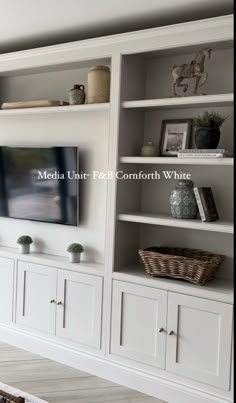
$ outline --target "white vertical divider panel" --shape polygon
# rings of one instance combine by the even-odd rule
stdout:
[[[116,197],[117,185],[115,177],[115,173],[117,168],[118,158],[118,146],[119,130],[120,108],[120,96],[121,74],[122,55],[116,51],[111,58],[111,81],[110,104],[110,126],[109,139],[108,162],[108,171],[112,172],[114,176],[113,178],[108,180],[107,191],[107,207],[106,224],[105,247],[105,269],[106,275],[104,281],[103,311],[104,315],[102,332],[103,336],[102,338],[105,349],[106,355],[109,355],[110,335],[111,307],[112,291],[112,277],[114,257],[116,210]]]
[[[132,111],[120,110],[119,141],[118,156],[120,160],[120,155],[139,155],[143,144],[144,130],[144,113],[137,110]],[[142,56],[138,55],[128,55],[123,57],[122,61],[121,94],[121,100],[132,99],[139,99],[144,97],[145,84],[144,67],[144,61]],[[114,271],[120,270],[120,268],[134,263],[134,257],[137,254],[139,241],[138,225],[129,225],[117,222],[116,227],[115,258],[114,267]],[[117,179],[117,213],[140,210],[141,196],[141,185],[140,181],[130,180],[121,180]],[[118,167],[119,171],[125,173],[134,172],[136,167],[125,166],[119,162]]]

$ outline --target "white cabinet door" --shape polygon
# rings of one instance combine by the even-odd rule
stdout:
[[[102,309],[103,295],[103,280],[101,277],[79,273],[63,270],[59,270],[58,275],[58,291],[57,322],[56,335],[77,343],[94,347],[100,350],[101,346]]]
[[[10,259],[0,257],[0,322],[5,323],[11,323],[13,320],[13,309],[14,287],[14,261]]]
[[[133,360],[133,361],[161,368],[165,368],[166,334],[167,296],[167,292],[160,290],[119,281],[113,281],[112,323],[112,332],[111,353]]]
[[[46,333],[55,334],[56,301],[57,268],[55,268],[24,262],[18,262],[17,283],[17,313],[16,320],[17,324]]]
[[[231,349],[232,321],[232,306],[227,304],[199,298],[173,293],[168,293],[168,332],[173,333],[167,337],[167,370],[192,379],[227,390],[229,390]]]

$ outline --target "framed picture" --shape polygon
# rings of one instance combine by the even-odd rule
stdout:
[[[163,120],[162,123],[161,135],[160,150],[160,154],[164,156],[177,156],[178,152],[184,149],[188,148],[192,123],[192,119],[178,119],[176,120]]]

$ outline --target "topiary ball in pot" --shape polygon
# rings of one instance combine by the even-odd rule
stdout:
[[[219,143],[221,133],[220,128],[225,120],[225,118],[216,112],[204,112],[203,115],[198,117],[193,120],[193,123],[195,127],[195,144],[198,149],[216,149]]]
[[[32,238],[30,236],[26,235],[21,235],[17,240],[17,242],[20,246],[20,250],[19,248],[20,253],[25,254],[29,254],[30,252],[30,246],[33,242]]]
[[[76,243],[73,243],[68,246],[67,251],[69,254],[69,261],[72,263],[80,263],[81,255],[84,251],[84,247],[80,244]]]

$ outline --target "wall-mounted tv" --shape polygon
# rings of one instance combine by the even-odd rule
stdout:
[[[78,153],[77,147],[49,147],[45,148],[27,147],[0,147],[0,216],[45,222],[77,226],[79,215],[79,181],[73,178],[73,172],[77,173],[79,168]]]

